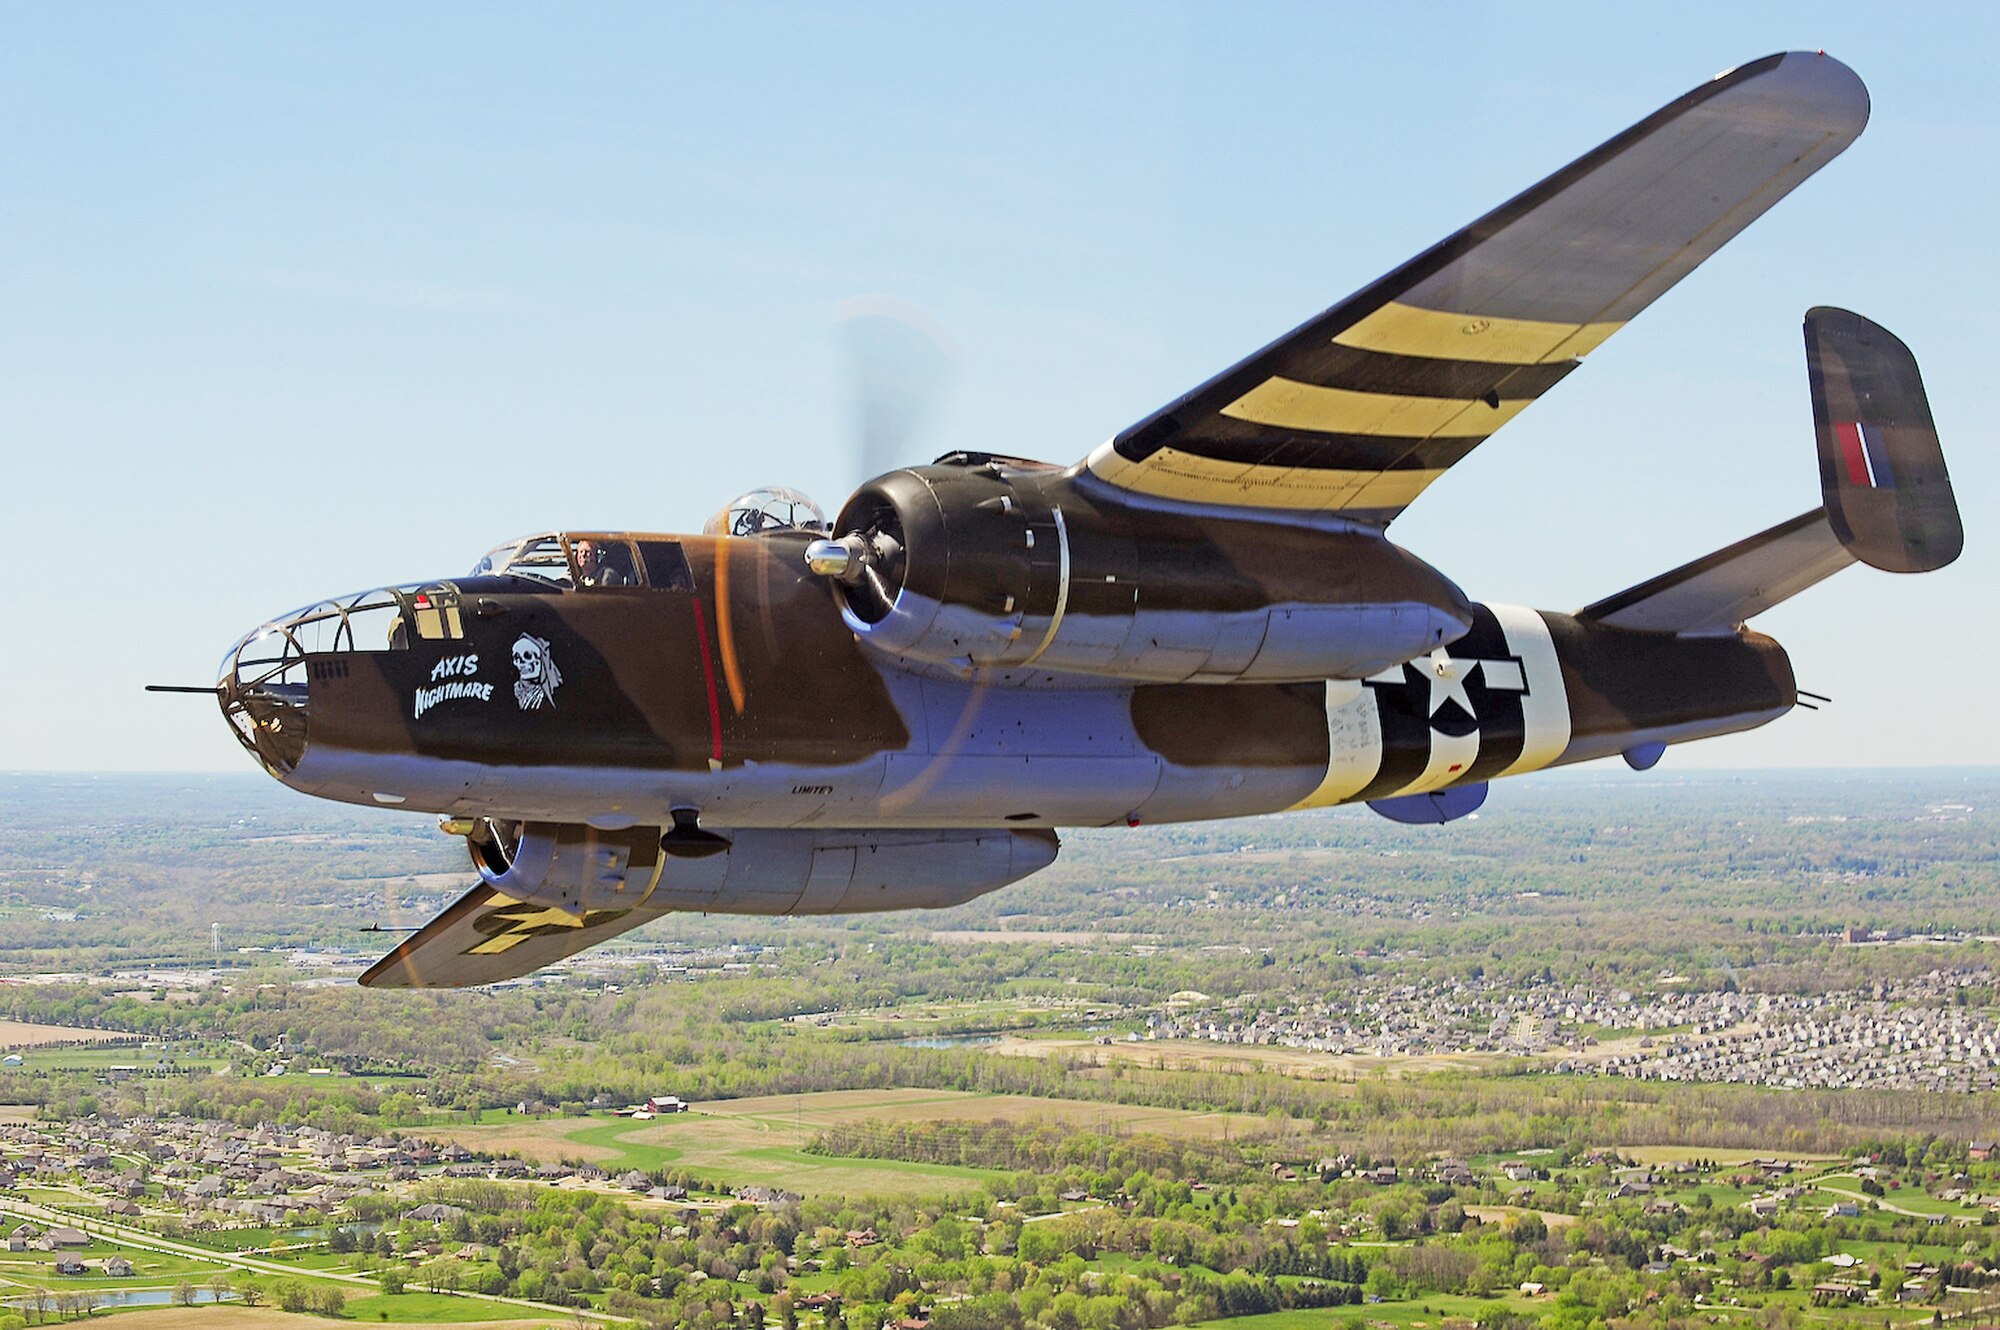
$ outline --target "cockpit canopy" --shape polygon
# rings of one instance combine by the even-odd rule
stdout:
[[[708,520],[703,529],[705,535],[750,536],[782,531],[801,531],[821,536],[830,530],[824,512],[811,498],[797,490],[779,485],[752,490],[738,497]]]
[[[558,588],[593,588],[644,587],[684,591],[693,591],[693,581],[681,541],[622,533],[559,532],[531,536],[504,544],[487,553],[472,570],[471,576],[511,576]]]

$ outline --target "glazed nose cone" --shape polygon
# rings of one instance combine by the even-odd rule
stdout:
[[[309,689],[304,649],[285,623],[275,622],[263,626],[242,638],[224,658],[218,682],[218,697],[224,717],[236,738],[273,775],[281,778],[294,770],[306,747],[309,715]]]

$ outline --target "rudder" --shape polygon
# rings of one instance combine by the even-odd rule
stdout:
[[[1941,568],[1957,558],[1964,542],[1960,517],[1918,366],[1907,346],[1886,329],[1853,312],[1833,307],[1814,307],[1805,317],[1805,337],[1826,517],[1836,537],[1857,559],[1889,572],[1923,572]]]

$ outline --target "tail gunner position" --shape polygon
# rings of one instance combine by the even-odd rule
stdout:
[[[217,693],[232,730],[271,775],[310,795],[438,813],[465,841],[483,882],[363,976],[374,985],[467,985],[520,975],[672,910],[820,913],[952,905],[1017,880],[1054,860],[1058,827],[1238,816],[1359,801],[1397,820],[1443,822],[1477,808],[1494,778],[1617,754],[1644,769],[1672,744],[1764,725],[1800,702],[1786,653],[1745,621],[1854,562],[1911,573],[1949,564],[1962,544],[1958,515],[1914,358],[1892,334],[1853,313],[1820,307],[1805,316],[1807,364],[1824,506],[1569,615],[1472,601],[1446,576],[1387,539],[1386,528],[1432,482],[1580,365],[1581,359],[1860,134],[1870,109],[1863,84],[1831,57],[1795,52],[1752,62],[1708,82],[1068,466],[961,453],[869,481],[828,526],[802,497],[774,491],[699,537],[567,531],[495,549],[471,574],[324,602],[259,627],[226,656]]]

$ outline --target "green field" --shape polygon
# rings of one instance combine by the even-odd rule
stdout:
[[[347,1304],[347,1316],[363,1324],[387,1320],[392,1322],[427,1323],[487,1322],[502,1318],[535,1316],[531,1310],[472,1297],[413,1291],[394,1296],[377,1294],[353,1297]],[[302,1318],[302,1324],[327,1324],[318,1320],[307,1321]]]
[[[652,1125],[645,1123],[634,1123],[626,1119],[612,1119],[579,1127],[563,1134],[563,1139],[594,1149],[611,1151],[604,1158],[613,1162],[596,1161],[613,1173],[634,1168],[648,1172],[663,1168],[682,1159],[684,1152],[683,1148],[626,1138],[635,1134],[633,1128]]]
[[[826,1128],[845,1121],[938,1118],[977,1122],[1003,1120],[1211,1137],[1263,1126],[1259,1118],[1006,1095],[889,1089],[741,1099],[702,1105],[692,1112],[643,1121],[607,1117],[535,1119],[508,1116],[498,1122],[434,1129],[428,1134],[482,1151],[517,1152],[536,1161],[581,1159],[608,1171],[682,1169],[700,1177],[727,1178],[731,1183],[780,1186],[807,1195],[931,1194],[974,1187],[1000,1175],[985,1169],[873,1159],[839,1159],[805,1153],[801,1147]]]
[[[1892,1267],[1899,1267],[1906,1261],[1915,1260],[1942,1265],[1958,1258],[1957,1247],[1940,1244],[1913,1244],[1856,1240],[1837,1243],[1837,1250],[1866,1260]]]
[[[191,1257],[122,1245],[95,1238],[87,1248],[65,1253],[96,1264],[113,1255],[122,1255],[133,1263],[135,1272],[132,1277],[112,1279],[98,1275],[76,1278],[57,1276],[54,1271],[55,1253],[0,1253],[0,1280],[25,1285],[43,1284],[53,1287],[125,1287],[186,1278],[198,1283],[207,1280],[219,1267],[215,1264]]]
[[[107,1073],[114,1066],[132,1067],[135,1079],[165,1071],[179,1071],[192,1069],[213,1070],[227,1065],[227,1059],[197,1056],[154,1047],[31,1047],[17,1050],[24,1059],[20,1071],[80,1070]]]
[[[1858,1201],[1865,1212],[1874,1207],[1878,1199],[1886,1207],[1919,1215],[1938,1215],[1950,1218],[1965,1217],[1978,1218],[1983,1212],[1932,1196],[1918,1188],[1907,1186],[1887,1190],[1881,1198],[1864,1196],[1861,1189],[1862,1179],[1853,1174],[1833,1174],[1817,1180],[1816,1185],[1824,1192],[1837,1194],[1839,1199],[1852,1199]]]

